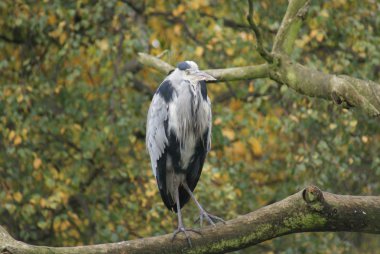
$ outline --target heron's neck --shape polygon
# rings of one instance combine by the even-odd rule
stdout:
[[[202,107],[202,98],[200,86],[199,84],[192,84],[188,81],[187,85],[183,85],[177,88],[177,101],[173,107],[174,113],[177,120],[175,126],[173,124],[173,129],[174,129],[178,137],[181,137],[180,143],[185,142],[188,138],[193,137],[200,135],[201,130],[198,121],[200,119],[204,119],[203,114],[206,114]]]

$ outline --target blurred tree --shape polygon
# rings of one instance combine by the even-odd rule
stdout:
[[[6,0],[0,2],[0,103],[0,187],[0,224],[5,225],[15,238],[29,243],[60,246],[112,242],[171,232],[176,218],[168,212],[160,200],[145,149],[145,118],[151,95],[164,76],[141,66],[136,59],[136,53],[141,51],[156,55],[168,50],[163,60],[173,63],[192,58],[203,68],[219,68],[264,63],[257,51],[253,50],[254,38],[245,19],[247,9],[246,2],[224,1],[115,1],[16,1]],[[380,193],[379,120],[335,106],[329,102],[300,95],[285,86],[266,79],[231,81],[209,86],[214,114],[213,145],[195,194],[205,203],[209,203],[209,210],[228,219],[281,199],[311,183],[335,193],[372,195]],[[375,1],[313,1],[294,50],[293,59],[303,64],[323,71],[343,74],[379,82],[380,58],[380,5]],[[278,238],[240,252],[333,253],[369,253],[380,247],[376,238],[360,234],[307,233]],[[269,49],[287,6],[284,0],[254,2],[254,20],[262,32],[265,47]],[[196,207],[186,206],[184,213],[197,215]]]

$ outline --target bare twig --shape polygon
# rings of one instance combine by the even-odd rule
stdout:
[[[257,45],[257,49],[260,55],[269,63],[273,63],[274,59],[273,55],[267,51],[264,47],[263,42],[260,31],[255,23],[253,19],[253,5],[252,0],[248,0],[249,10],[247,17],[247,20],[256,37]]]

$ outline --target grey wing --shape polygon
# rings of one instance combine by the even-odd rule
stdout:
[[[210,152],[211,148],[211,141],[212,125],[212,117],[211,102],[208,96],[207,98],[207,102],[209,105],[209,116],[208,127],[207,144],[207,152]]]
[[[158,94],[155,94],[153,98],[148,112],[146,134],[146,145],[150,156],[152,169],[155,176],[157,172],[157,162],[164,152],[165,148],[168,144],[168,141],[165,130],[165,122],[168,118],[168,106],[164,99]]]

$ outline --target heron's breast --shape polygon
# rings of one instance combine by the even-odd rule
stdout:
[[[186,169],[191,161],[195,152],[196,145],[202,137],[209,125],[210,118],[209,114],[210,110],[203,103],[203,101],[200,102],[195,115],[192,106],[193,101],[187,96],[181,96],[174,98],[169,106],[168,133],[173,133],[179,141],[180,156],[181,160],[180,162],[181,168]]]
[[[180,140],[181,141],[188,139],[191,134],[197,137],[201,137],[203,133],[208,127],[211,120],[210,111],[209,105],[205,102],[201,100],[199,102],[195,103],[188,98],[178,97],[173,100],[173,102],[169,106],[169,117],[168,128],[176,133]],[[197,107],[194,109],[195,105]]]

